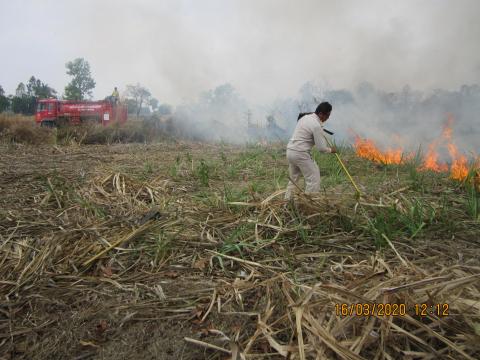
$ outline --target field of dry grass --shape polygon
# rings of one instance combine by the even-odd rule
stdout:
[[[284,145],[232,146],[170,141],[166,142],[87,145],[78,138],[34,145],[3,136],[0,163],[0,330],[0,358],[5,359],[244,359],[280,358],[301,359],[475,359],[480,357],[480,263],[479,193],[468,182],[460,183],[438,174],[418,172],[413,164],[381,166],[356,157],[349,149],[343,149],[345,162],[364,193],[358,200],[333,156],[316,154],[325,191],[313,197],[299,193],[294,205],[282,201],[287,175]],[[387,316],[361,304],[387,304],[405,304],[406,313]],[[434,306],[424,311],[422,304]]]

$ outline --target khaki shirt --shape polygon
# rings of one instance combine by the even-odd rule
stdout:
[[[297,151],[310,152],[314,145],[321,152],[331,152],[331,149],[326,140],[322,124],[318,116],[314,112],[313,114],[305,115],[298,121],[292,137],[288,142],[287,149]]]

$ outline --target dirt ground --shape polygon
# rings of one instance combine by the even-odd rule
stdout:
[[[124,317],[135,315],[135,310],[125,312],[120,309],[131,302],[110,290],[106,295],[100,288],[89,294],[84,294],[81,287],[66,289],[66,294],[58,293],[58,285],[48,291],[48,283],[41,294],[33,291],[27,296],[14,295],[10,303],[2,304],[4,331],[10,329],[5,318],[24,316],[26,321],[17,333],[25,331],[26,335],[20,342],[17,337],[3,338],[2,349],[10,349],[2,355],[4,359],[13,358],[63,359],[68,358],[81,359],[92,358],[131,359],[188,359],[205,358],[203,349],[190,346],[183,341],[183,336],[190,336],[197,331],[188,320],[191,311],[185,310],[178,314],[157,312],[155,302],[141,304],[148,308],[149,317],[128,320]],[[37,209],[35,197],[46,190],[46,179],[58,178],[66,184],[75,185],[114,168],[128,173],[139,169],[138,158],[154,162],[160,168],[164,167],[166,162],[171,162],[178,148],[176,145],[157,147],[152,146],[122,145],[74,148],[38,147],[19,147],[3,149],[0,170],[0,198],[2,213],[2,225],[9,224],[18,227],[17,234],[22,232],[22,227],[36,226],[31,232],[27,230],[21,235],[35,237],[40,247],[44,237],[61,236],[62,231],[56,221]],[[154,281],[161,281],[169,297],[187,298],[192,289],[207,290],[197,277],[189,282],[188,277],[177,279],[182,269],[174,268],[176,273],[165,276],[161,274],[144,274],[134,271],[134,277],[146,277]],[[36,306],[45,306],[36,310],[44,312],[34,324],[28,322],[29,301],[37,295],[40,299]],[[10,235],[6,228],[2,226],[2,234]],[[208,287],[213,288],[207,276],[205,280]],[[68,279],[63,286],[71,287]],[[142,280],[132,280],[132,284]],[[126,217],[125,224],[131,220]],[[156,151],[154,156],[149,152]],[[12,310],[16,305],[21,307]]]
[[[130,144],[75,146],[46,146],[2,145],[0,163],[0,359],[229,359],[248,349],[250,358],[285,358],[285,354],[317,351],[326,358],[368,358],[386,351],[393,358],[415,358],[437,353],[438,358],[474,358],[479,354],[478,311],[480,262],[479,258],[480,232],[463,207],[463,189],[445,180],[430,180],[427,190],[412,190],[412,185],[405,186],[408,175],[395,168],[379,168],[346,156],[347,164],[363,185],[362,190],[372,194],[390,194],[379,202],[371,196],[355,204],[348,182],[330,162],[321,169],[328,192],[321,201],[313,199],[303,207],[301,201],[292,209],[280,199],[287,179],[283,147],[242,147],[172,142],[160,144]],[[312,317],[333,312],[333,304],[347,300],[341,296],[358,296],[357,302],[382,298],[391,301],[451,302],[452,317],[427,319],[413,316],[411,321],[394,323],[388,332],[382,321],[324,316],[314,321]],[[391,229],[388,216],[388,201],[422,212],[409,223]],[[304,313],[304,343],[299,342],[295,319],[299,307]],[[412,201],[418,191],[431,204],[432,214]],[[368,338],[376,330],[382,341],[381,349]],[[400,330],[411,331],[410,325],[417,328],[414,338]],[[450,207],[441,206],[442,193]],[[360,217],[358,205],[367,209]],[[411,284],[406,294],[400,286]],[[347,347],[349,355],[339,355]],[[388,242],[378,245],[387,236]]]

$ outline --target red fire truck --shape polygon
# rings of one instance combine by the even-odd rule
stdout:
[[[60,100],[52,98],[53,99],[42,99],[38,101],[35,117],[35,121],[42,126],[46,126],[77,125],[87,123],[101,124],[104,126],[114,123],[124,123],[127,119],[127,105],[108,99],[99,101],[80,101]]]

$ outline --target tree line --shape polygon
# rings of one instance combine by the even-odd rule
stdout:
[[[59,98],[57,91],[46,83],[32,75],[27,82],[20,82],[17,87],[14,94],[7,95],[0,84],[0,112],[9,111],[17,114],[32,115],[35,113],[37,101],[41,99],[52,98]],[[65,87],[63,95],[60,97],[66,100],[74,100],[78,101],[91,99],[96,83],[91,74],[90,65],[84,58],[78,58],[66,63],[66,71],[67,75],[71,76],[71,80]],[[170,114],[172,110],[171,106],[167,104],[160,104],[158,100],[152,96],[151,92],[143,86],[138,83],[135,85],[127,85],[124,93],[125,97],[124,100],[127,104],[129,114],[134,114],[138,116],[152,113],[156,113],[162,115]]]

